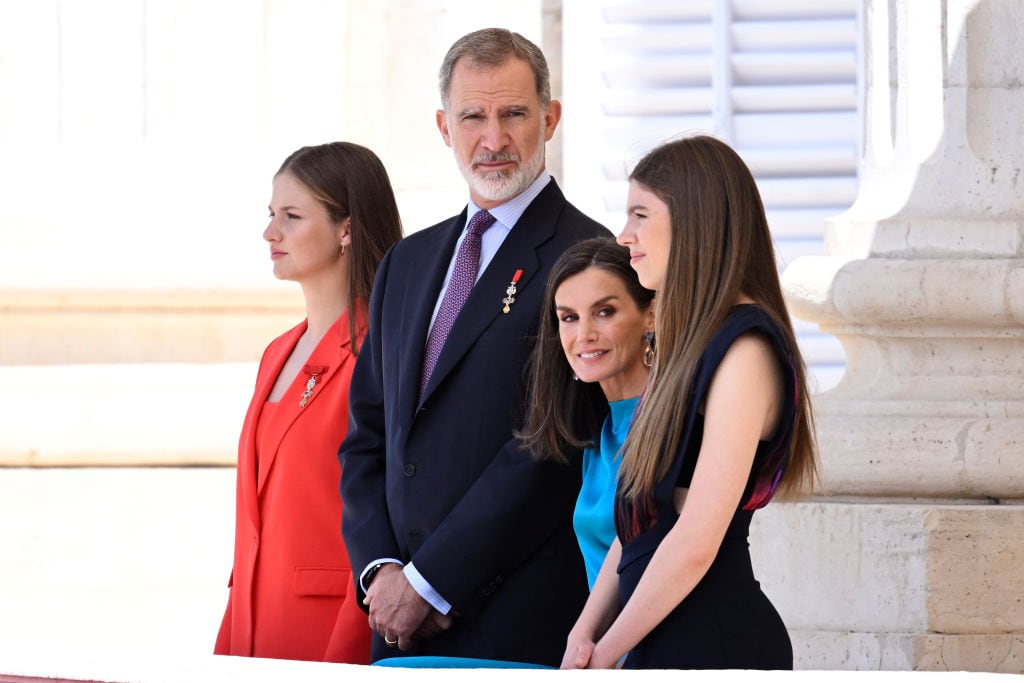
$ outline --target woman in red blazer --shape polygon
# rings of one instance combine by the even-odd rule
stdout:
[[[370,632],[366,616],[357,603],[349,561],[341,536],[342,502],[338,494],[340,475],[337,450],[347,431],[349,382],[365,328],[366,306],[377,265],[390,245],[401,238],[401,224],[391,184],[380,160],[368,149],[351,143],[339,142],[299,149],[286,159],[273,179],[269,224],[263,235],[269,244],[275,277],[299,283],[305,300],[307,319],[272,342],[263,355],[239,443],[234,561],[227,606],[214,649],[216,654],[368,664],[370,652]]]

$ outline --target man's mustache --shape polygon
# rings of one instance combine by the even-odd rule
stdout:
[[[475,156],[472,160],[472,165],[475,167],[482,163],[516,162],[517,164],[520,160],[518,155],[508,152],[502,153],[486,154]]]

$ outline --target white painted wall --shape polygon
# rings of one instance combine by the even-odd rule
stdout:
[[[374,149],[389,169],[407,231],[415,230],[457,212],[466,199],[464,185],[434,123],[437,69],[450,43],[468,31],[492,25],[507,26],[541,42],[541,0],[489,5],[460,0],[216,0],[0,0],[0,237],[3,248],[0,288],[89,288],[116,289],[288,287],[273,280],[262,238],[271,177],[284,157],[299,146],[346,138]]]

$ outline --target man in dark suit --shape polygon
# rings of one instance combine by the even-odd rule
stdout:
[[[443,109],[437,112],[437,124],[469,186],[470,204],[458,216],[411,235],[393,247],[379,266],[371,300],[369,330],[355,368],[350,396],[350,432],[341,447],[344,538],[375,636],[372,659],[400,655],[436,655],[559,664],[568,632],[585,602],[588,586],[570,518],[580,479],[578,467],[536,462],[512,438],[524,415],[524,368],[533,345],[546,278],[555,260],[573,242],[611,233],[570,205],[545,169],[545,143],[553,136],[561,114],[561,103],[551,99],[547,64],[539,49],[520,35],[504,30],[488,29],[463,36],[448,52],[439,74]],[[464,258],[461,251],[476,240],[478,247]]]

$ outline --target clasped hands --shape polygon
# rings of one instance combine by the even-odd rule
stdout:
[[[367,591],[364,603],[369,609],[369,627],[382,636],[387,644],[405,651],[417,641],[433,637],[452,626],[452,618],[439,612],[420,596],[411,585],[399,564],[387,564],[378,571]]]
[[[570,634],[560,667],[562,669],[612,669],[621,668],[621,659],[608,659],[592,639],[584,637],[580,637]]]

